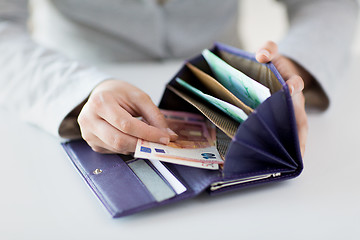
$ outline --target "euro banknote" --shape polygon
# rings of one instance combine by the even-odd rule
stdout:
[[[269,97],[270,97],[270,90],[265,86],[252,79],[240,71],[231,66],[223,60],[210,51],[206,49],[202,52],[202,56],[203,56],[213,72],[216,78],[220,83],[237,97],[244,103],[248,106],[254,109]]]
[[[163,111],[164,114],[169,127],[179,136],[177,140],[166,145],[147,141],[140,139],[138,140],[134,156],[137,158],[141,158],[155,160],[194,167],[215,170],[219,168],[219,164],[223,164],[223,160],[220,155],[215,145],[214,137],[211,136],[215,134],[209,132],[209,128],[202,116],[190,113],[170,111]]]

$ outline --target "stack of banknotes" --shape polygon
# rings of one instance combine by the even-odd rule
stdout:
[[[184,165],[188,166],[215,170],[219,168],[219,164],[223,164],[223,160],[220,155],[216,147],[216,130],[210,122],[206,121],[203,116],[197,114],[182,112],[162,110],[169,127],[176,133],[179,135],[177,140],[166,145],[146,141],[142,139],[138,140],[135,154],[135,158],[153,159],[171,163]]]
[[[202,115],[192,113],[162,110],[169,126],[179,136],[177,140],[166,145],[146,141],[142,139],[138,139],[135,155],[136,158],[155,160],[205,169],[216,170],[224,163],[224,159],[219,153],[217,146],[217,130],[215,125],[208,120]],[[191,64],[187,64],[187,67],[198,77],[200,81],[206,81],[209,86],[210,81],[215,81],[220,87],[211,95],[193,86],[188,82],[180,78],[176,78],[176,82],[189,94],[217,109],[224,114],[239,124],[246,120],[249,114],[259,105],[271,95],[269,88],[252,79],[227,63],[209,50],[203,50],[202,55],[208,64],[214,75],[215,79],[202,72]],[[223,131],[231,138],[233,136],[227,131]]]

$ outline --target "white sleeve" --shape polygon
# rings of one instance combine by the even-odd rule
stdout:
[[[347,66],[350,54],[351,45],[357,21],[358,10],[358,6],[355,0],[283,0],[287,7],[290,26],[288,33],[285,37],[279,44],[279,52],[295,61],[307,70],[317,81],[318,88],[320,94],[325,92],[323,101],[328,101],[332,94],[334,81],[339,81],[339,78]]]
[[[77,106],[86,99],[94,87],[102,81],[109,78],[109,76],[93,68],[86,67],[59,54],[50,50],[43,48],[32,41],[27,32],[24,25],[6,19],[13,19],[12,16],[1,15],[0,11],[0,101],[0,106],[16,113],[24,120],[37,126],[55,135],[59,135],[59,128],[66,116]]]

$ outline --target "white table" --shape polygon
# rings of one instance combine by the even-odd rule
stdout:
[[[193,199],[119,219],[112,219],[78,174],[60,145],[59,140],[36,128],[26,124],[5,111],[0,110],[0,144],[1,148],[0,183],[1,196],[0,201],[0,239],[92,239],[209,239],[308,239],[360,239],[360,189],[359,124],[360,114],[358,96],[360,85],[356,67],[360,62],[359,57],[348,76],[341,79],[342,84],[338,84],[337,94],[329,111],[323,114],[313,114],[309,116],[310,129],[303,173],[296,179],[280,183],[238,191],[215,197],[210,197],[205,194]],[[147,64],[103,67],[108,71],[147,90],[157,103],[166,83],[182,64],[174,62],[163,64]]]

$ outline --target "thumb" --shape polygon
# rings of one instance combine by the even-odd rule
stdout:
[[[272,41],[267,41],[256,53],[256,60],[261,63],[266,63],[274,59],[278,52],[278,47],[276,43]]]

